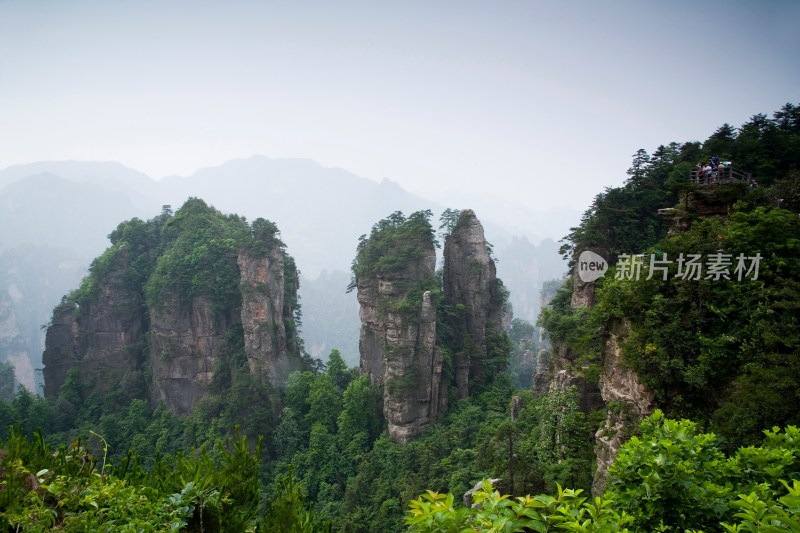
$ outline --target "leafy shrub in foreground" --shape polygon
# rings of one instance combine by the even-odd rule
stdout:
[[[642,434],[623,445],[612,468],[609,489],[603,496],[590,501],[580,496],[582,491],[558,488],[557,495],[526,496],[513,499],[494,490],[487,481],[474,497],[477,508],[456,507],[453,496],[429,491],[410,503],[405,517],[408,530],[415,533],[491,531],[564,531],[701,532],[800,532],[800,429],[790,426],[782,431],[778,428],[764,431],[765,438],[762,446],[743,447],[727,458],[721,450],[717,437],[710,433],[701,433],[694,422],[687,420],[668,420],[659,410],[641,423]]]

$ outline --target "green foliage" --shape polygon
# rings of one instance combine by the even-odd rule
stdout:
[[[273,531],[276,524],[287,527],[284,531],[311,532],[329,530],[320,525],[307,507],[292,480],[291,471],[279,479],[281,488],[276,497],[268,502],[262,502],[259,478],[259,443],[251,450],[247,437],[238,436],[216,443],[209,453],[204,448],[191,453],[160,457],[150,470],[144,470],[131,456],[117,466],[111,463],[100,465],[80,440],[52,451],[39,433],[29,438],[14,431],[3,445],[0,456],[0,526],[5,530],[46,531],[183,531]]]
[[[19,432],[31,436],[35,431],[49,429],[53,415],[51,404],[43,398],[32,394],[23,387],[20,387],[10,404],[0,401],[0,438],[9,438],[13,427]]]
[[[747,194],[754,199],[761,198],[762,203],[784,198],[783,206],[797,212],[797,203],[794,193],[797,170],[800,166],[800,106],[788,103],[769,118],[763,114],[755,115],[737,130],[728,124],[724,124],[703,143],[688,142],[683,144],[675,142],[657,147],[651,157],[644,149],[638,150],[628,171],[629,178],[624,186],[607,189],[596,196],[592,205],[583,215],[580,225],[571,229],[569,234],[563,239],[562,254],[574,261],[580,251],[589,249],[605,251],[612,264],[621,253],[641,253],[667,235],[668,221],[659,215],[657,209],[671,207],[676,203],[678,193],[698,190],[687,182],[691,166],[717,155],[721,160],[731,160],[735,169],[752,174],[760,186]],[[768,188],[776,184],[774,195]]]
[[[403,508],[411,501],[405,520],[410,531],[685,531],[796,531],[800,501],[800,432],[793,426],[761,432],[762,427],[795,423],[800,412],[798,306],[800,299],[800,228],[797,217],[798,107],[788,104],[771,119],[759,114],[738,130],[725,124],[706,143],[674,143],[635,153],[625,186],[604,191],[570,234],[565,250],[597,249],[613,259],[620,254],[652,251],[675,258],[680,253],[762,253],[758,281],[615,280],[613,268],[597,285],[595,308],[572,310],[569,282],[560,290],[539,322],[567,351],[574,370],[590,380],[597,377],[602,336],[629,318],[631,327],[622,355],[670,414],[695,416],[699,423],[666,420],[659,412],[642,425],[642,434],[624,445],[612,472],[608,493],[593,502],[581,496],[591,482],[593,424],[580,408],[576,389],[536,397],[529,391],[515,391],[503,370],[511,348],[505,332],[487,332],[487,380],[472,398],[452,402],[448,413],[416,440],[401,446],[384,433],[381,390],[346,365],[337,351],[332,352],[326,368],[312,364],[290,375],[282,394],[248,372],[240,326],[227,331],[228,353],[214,375],[219,393],[204,400],[192,415],[181,419],[140,399],[145,375],[131,375],[107,394],[93,391],[76,371],[69,374],[58,398],[50,402],[20,390],[10,403],[0,402],[0,528],[29,530],[246,531],[321,531],[397,531],[403,528]],[[262,254],[285,247],[273,222],[226,216],[195,198],[174,214],[168,209],[151,221],[125,221],[110,236],[112,247],[94,262],[86,281],[63,303],[81,314],[90,308],[102,281],[112,280],[130,293],[125,305],[141,311],[175,297],[184,303],[199,295],[210,299],[218,312],[229,313],[241,304],[237,253]],[[366,277],[400,273],[437,246],[428,211],[407,216],[395,212],[360,240],[351,287]],[[688,168],[712,155],[733,159],[735,168],[754,172],[762,187],[715,189],[732,208],[726,217],[696,220],[688,231],[670,238],[656,209],[673,205],[681,194],[710,195],[687,184]],[[466,308],[439,302],[440,280],[433,277],[405,287],[406,297],[385,309],[414,316],[425,292],[430,290],[441,317],[436,329],[445,356],[444,383],[450,383],[453,346],[469,349],[472,337],[457,328]],[[284,253],[286,338],[293,353],[300,354],[297,265]],[[480,508],[462,509],[454,498],[489,476],[501,478],[497,490],[486,485],[474,497]],[[511,327],[515,346],[534,336],[529,325]],[[451,232],[459,221],[458,211],[444,213],[441,229]],[[514,394],[524,403],[512,421],[508,408]],[[238,423],[250,439],[232,430]],[[505,298],[501,284],[491,288]]]
[[[611,316],[603,311],[602,302],[598,302],[598,308],[580,307],[573,309],[571,305],[571,299],[573,288],[573,278],[569,277],[562,285],[548,307],[542,309],[537,323],[547,331],[552,342],[559,344],[568,348],[567,355],[572,364],[572,371],[578,375],[584,374],[585,367],[601,364],[602,332]]]
[[[252,242],[249,248],[253,252],[258,255],[264,255],[275,248],[284,249],[285,245],[279,238],[280,231],[275,223],[263,218],[256,218],[251,225]]]
[[[529,391],[516,393],[523,405],[515,420],[496,421],[489,429],[488,441],[480,447],[483,451],[476,461],[476,465],[489,475],[502,478],[502,487],[512,494],[519,495],[537,491],[551,491],[559,484],[588,489],[591,485],[591,479],[593,455],[591,446],[593,429],[579,408],[579,396],[576,388],[572,387],[563,392],[553,391],[537,398]]]
[[[411,533],[458,533],[472,531],[503,532],[515,532],[530,531],[543,532],[561,530],[580,532],[624,532],[629,530],[623,526],[631,522],[630,517],[611,508],[611,502],[598,497],[592,502],[581,496],[582,490],[563,489],[559,486],[555,496],[542,495],[513,498],[493,490],[490,482],[484,479],[482,489],[473,493],[475,508],[455,508],[452,494],[444,495],[431,491],[410,502],[405,521]]]
[[[789,103],[771,118],[758,114],[738,130],[725,123],[704,143],[673,144],[658,147],[651,157],[641,149],[635,156],[625,187],[605,190],[566,239],[562,252],[600,251],[614,264],[618,255],[643,253],[646,263],[651,255],[672,262],[665,280],[658,273],[648,281],[646,265],[639,280],[619,279],[614,267],[595,283],[596,305],[590,309],[572,309],[569,300],[571,289],[565,286],[539,320],[554,342],[565,348],[575,367],[599,368],[599,351],[604,335],[610,330],[622,335],[623,363],[632,368],[666,413],[708,424],[721,436],[721,446],[728,451],[759,441],[762,426],[800,424],[800,357],[798,332],[800,291],[800,226],[793,194],[800,154],[800,133],[797,127],[797,107]],[[686,183],[689,167],[713,155],[733,161],[734,169],[753,173],[760,186],[750,188],[744,182],[704,189]],[[704,261],[717,253],[730,254],[729,279],[710,279],[704,271],[701,279],[681,279],[676,276],[679,254],[700,254]],[[668,237],[656,221],[658,208],[671,206],[677,193],[683,195],[678,209],[690,227]],[[747,258],[760,255],[758,279],[742,279],[734,270],[740,254]],[[690,211],[697,201],[727,213],[723,216],[700,216]],[[685,202],[690,195],[695,203]]]
[[[700,432],[696,424],[688,420],[667,420],[659,410],[641,424],[642,437],[634,437],[622,447],[611,470],[611,479],[606,496],[616,502],[617,508],[629,512],[638,528],[644,531],[683,531],[689,529],[711,531],[750,531],[754,523],[770,524],[773,519],[764,519],[770,505],[779,523],[782,515],[786,524],[797,523],[790,515],[800,512],[797,506],[787,509],[788,514],[781,515],[780,504],[793,498],[787,479],[796,484],[800,476],[800,430],[793,426],[765,431],[763,445],[743,447],[726,457],[719,447],[719,441],[714,434]],[[790,489],[790,495],[782,496],[785,489]],[[741,519],[739,524],[730,525],[737,518]],[[783,527],[775,521],[772,526]],[[788,531],[792,529],[777,529],[774,531]]]
[[[513,346],[508,333],[487,327],[485,335],[486,337],[486,357],[483,372],[485,376],[482,383],[478,380],[474,380],[478,391],[483,386],[491,382],[493,376],[498,376],[505,372],[508,367],[510,356]]]
[[[78,367],[70,369],[55,404],[44,404],[53,414],[41,413],[39,426],[65,440],[103,425],[114,453],[132,446],[148,458],[153,453],[186,449],[231,432],[237,424],[246,432],[270,439],[275,426],[277,395],[264,377],[251,375],[244,350],[244,333],[238,317],[241,304],[240,273],[237,258],[239,254],[261,255],[274,253],[284,258],[284,293],[283,324],[268,324],[275,329],[283,326],[286,332],[287,351],[299,359],[302,367],[307,364],[297,326],[300,315],[297,293],[299,274],[292,258],[286,254],[275,224],[264,219],[256,219],[250,227],[242,217],[222,214],[199,199],[191,198],[174,215],[166,205],[161,215],[146,222],[134,219],[121,223],[109,236],[112,246],[96,260],[81,287],[62,302],[79,313],[90,313],[92,306],[100,304],[96,290],[101,286],[114,293],[114,307],[145,332],[140,342],[127,348],[125,356],[134,362],[134,367],[121,376],[113,375],[119,386],[109,387],[107,369],[86,358]],[[150,311],[170,301],[185,305],[198,295],[208,298],[217,317],[232,324],[225,333],[224,348],[215,367],[209,394],[197,409],[217,423],[198,429],[197,424],[175,420],[167,421],[163,411],[148,409],[140,414],[141,404],[131,401],[147,397],[149,345],[148,334]],[[135,416],[141,425],[130,425],[131,433],[123,437],[120,429],[128,416]],[[14,414],[22,416],[23,430],[30,435],[31,430],[22,406]],[[124,442],[131,434],[135,443]],[[170,353],[154,355],[169,358]]]
[[[800,430],[791,426],[782,431],[777,428],[767,431],[762,446],[742,448],[726,458],[713,434],[699,432],[697,425],[689,420],[667,420],[659,410],[651,416],[641,423],[641,437],[634,437],[623,445],[613,466],[610,489],[601,497],[589,502],[580,497],[581,490],[562,489],[558,484],[555,494],[512,498],[497,491],[486,480],[474,496],[475,508],[464,508],[456,505],[452,494],[443,494],[430,490],[410,502],[405,521],[410,532],[525,531],[634,531],[779,532],[800,530]]]
[[[198,296],[209,297],[218,310],[232,309],[240,305],[241,297],[239,289],[240,274],[236,259],[240,244],[250,237],[250,232],[245,220],[235,216],[225,216],[199,199],[194,198],[187,201],[164,226],[163,233],[165,249],[158,259],[153,273],[147,283],[147,302],[150,307],[158,307],[171,298],[177,298],[180,303],[188,303]]]
[[[606,257],[613,262],[622,253],[634,253],[654,244],[667,234],[668,226],[667,220],[658,215],[658,209],[673,206],[678,198],[664,189],[658,181],[649,177],[645,174],[638,179],[631,179],[621,188],[608,188],[596,196],[591,206],[583,215],[579,226],[571,229],[569,234],[561,241],[566,243],[559,249],[565,258],[569,258],[571,267],[578,253],[586,249],[605,251]]]
[[[403,298],[396,302],[392,302],[387,310],[404,315],[411,323],[418,323],[425,292],[430,292],[431,304],[435,310],[441,297],[441,290],[437,281],[434,275],[424,275],[410,283]]]
[[[739,495],[739,499],[731,504],[733,508],[739,511],[733,515],[740,520],[733,524],[723,523],[724,531],[731,533],[740,532],[757,533],[800,532],[800,482],[793,480],[791,487],[787,482],[781,481],[787,490],[787,494],[776,499],[771,497],[764,500],[761,494],[754,492]]]
[[[0,401],[10,402],[14,396],[15,381],[14,374],[14,367],[9,363],[3,361],[0,365]]]
[[[121,277],[115,282],[132,298],[127,303],[135,308],[144,305],[144,287],[154,268],[156,260],[162,249],[161,231],[172,214],[165,210],[161,215],[146,222],[136,218],[120,223],[108,237],[112,245],[93,261],[89,269],[89,275],[84,278],[80,286],[67,297],[65,301],[77,305],[81,311],[85,310],[96,296],[101,282],[112,274],[117,272]]]
[[[761,427],[772,424],[793,424],[799,422],[800,355],[797,325],[800,320],[800,285],[800,222],[795,214],[781,209],[759,207],[751,210],[735,211],[727,218],[709,218],[696,221],[689,230],[659,243],[657,252],[675,260],[682,253],[696,253],[705,256],[720,252],[732,254],[731,280],[684,280],[676,277],[676,263],[672,265],[667,279],[638,280],[616,279],[613,268],[597,286],[597,305],[587,312],[595,322],[608,324],[623,317],[629,317],[632,329],[623,348],[626,363],[634,369],[667,412],[709,422],[725,437],[727,450],[759,441]],[[578,329],[558,328],[579,312],[559,309],[555,300],[553,310],[542,313],[554,338],[565,338],[568,346],[581,346],[572,336]],[[757,280],[736,278],[733,269],[739,254],[750,257],[761,254]]]
[[[257,529],[259,533],[269,533],[277,531],[289,533],[310,533],[330,531],[330,524],[320,524],[314,514],[309,508],[304,494],[293,478],[293,471],[290,465],[286,474],[279,477],[276,483],[278,489],[276,497],[268,503],[264,519]]]
[[[326,366],[327,373],[337,388],[341,391],[345,390],[350,382],[357,377],[356,369],[349,369],[339,350],[335,348],[330,352]]]
[[[427,251],[438,245],[430,220],[433,213],[429,210],[414,212],[406,218],[400,211],[396,212],[374,225],[368,238],[364,234],[359,240],[357,254],[352,266],[353,278],[348,290],[355,289],[359,279],[367,279],[377,275],[400,272],[407,268],[411,263],[424,257]]]
[[[304,352],[303,340],[299,334],[302,321],[302,313],[299,298],[299,292],[300,285],[299,281],[300,273],[297,268],[294,258],[284,252],[284,307],[283,311],[284,321],[283,319],[288,353],[301,357]]]
[[[722,475],[725,458],[716,445],[716,437],[711,434],[699,434],[694,423],[687,420],[675,421],[665,419],[659,410],[643,422],[641,438],[634,436],[621,449],[610,471],[611,477],[606,494],[617,502],[618,507],[635,516],[637,527],[647,531],[654,531],[661,526],[669,526],[669,530],[680,531],[693,528],[708,529],[722,519],[728,508],[727,503],[731,496],[730,488],[725,486]]]
[[[440,232],[440,237],[445,240],[458,226],[462,219],[460,218],[461,210],[450,208],[446,208],[440,216],[440,224],[439,228]]]

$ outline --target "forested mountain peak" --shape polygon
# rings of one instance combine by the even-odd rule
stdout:
[[[642,148],[635,153],[625,185],[603,191],[566,239],[561,251],[570,257],[574,270],[540,321],[554,341],[555,367],[551,371],[572,373],[596,383],[605,402],[612,407],[597,438],[599,470],[595,490],[601,491],[607,470],[620,446],[655,407],[673,417],[690,417],[707,425],[723,438],[728,449],[759,442],[764,426],[797,424],[800,407],[797,378],[800,374],[800,341],[796,328],[800,313],[797,279],[800,275],[800,202],[800,108],[788,103],[770,119],[760,113],[737,129],[725,123],[705,141],[660,145],[651,156]],[[591,264],[580,257],[592,252],[610,267],[603,275],[586,277]],[[696,180],[699,171],[709,179]]]
[[[198,198],[190,198],[174,215],[166,205],[162,214],[146,222],[136,218],[122,223],[110,234],[111,247],[92,263],[89,276],[55,309],[48,331],[44,356],[45,396],[65,401],[77,386],[84,401],[89,395],[113,396],[123,403],[139,398],[148,398],[154,405],[162,401],[174,413],[187,415],[210,396],[223,394],[232,381],[244,379],[263,384],[261,401],[271,402],[271,387],[281,388],[289,372],[302,366],[301,349],[296,326],[298,274],[293,260],[286,252],[275,224],[260,218],[250,224],[236,215],[224,215]],[[69,384],[69,395],[61,390]]]
[[[563,239],[562,254],[573,259],[582,249],[597,248],[605,250],[613,262],[621,253],[640,253],[666,236],[670,224],[657,213],[659,209],[677,205],[679,195],[708,192],[692,185],[690,179],[692,169],[700,165],[708,165],[711,158],[729,162],[737,170],[752,175],[754,183],[751,191],[739,191],[737,200],[774,206],[796,212],[800,211],[800,196],[797,183],[800,170],[800,148],[797,140],[800,135],[800,106],[788,102],[770,118],[763,114],[754,115],[749,121],[737,128],[725,123],[704,142],[674,142],[660,145],[650,154],[642,147],[634,154],[625,184],[620,187],[609,187],[596,196],[590,208],[585,211],[579,224]]]

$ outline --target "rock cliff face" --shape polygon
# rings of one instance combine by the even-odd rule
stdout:
[[[587,414],[596,409],[602,407],[601,392],[597,384],[586,378],[585,368],[576,368],[574,361],[575,357],[569,348],[557,343],[553,348],[554,357],[551,364],[552,378],[549,384],[549,389],[564,392],[567,388],[575,386],[580,395],[580,409]],[[576,264],[573,270],[573,290],[570,304],[573,309],[592,306],[595,302],[595,289],[594,282],[584,282],[578,274],[578,265]]]
[[[112,247],[98,259],[80,289],[69,296],[55,310],[47,332],[44,356],[45,396],[56,397],[71,368],[77,370],[85,393],[115,390],[123,393],[123,399],[149,398],[152,403],[161,402],[178,415],[188,415],[203,397],[218,392],[238,365],[280,387],[289,371],[300,365],[294,316],[297,294],[297,270],[276,236],[277,228],[262,219],[254,221],[252,230],[241,218],[225,216],[194,198],[171,219],[167,214],[146,223],[134,220],[123,224],[112,236]]]
[[[238,318],[225,313],[215,312],[208,298],[196,297],[187,305],[182,305],[177,297],[170,297],[160,306],[150,310],[150,360],[153,378],[150,396],[153,403],[163,402],[168,409],[179,415],[188,415],[197,401],[212,390],[217,365],[231,356],[231,349],[226,339],[226,334]]]
[[[494,263],[489,254],[482,227],[472,211],[462,211],[445,245],[443,283],[441,288],[435,276],[436,256],[432,230],[425,214],[414,213],[407,220],[398,213],[375,225],[369,239],[361,242],[354,267],[362,325],[360,339],[361,371],[370,375],[372,383],[383,388],[383,410],[390,436],[397,442],[408,442],[433,423],[438,415],[446,410],[448,388],[455,385],[463,397],[490,379],[492,370],[502,363],[504,346],[503,317],[505,297],[502,285],[496,277]],[[438,342],[444,342],[453,355],[453,382],[443,381],[443,356]],[[442,294],[444,307],[451,310],[438,318],[447,324],[447,338],[437,335],[437,295]]]
[[[144,343],[144,336],[147,329],[147,317],[140,313],[144,302],[141,293],[126,288],[123,280],[131,257],[125,249],[116,255],[116,265],[105,273],[98,281],[95,297],[81,305],[66,301],[55,308],[51,324],[47,331],[43,358],[46,396],[55,397],[66,378],[67,371],[73,367],[77,370],[84,390],[105,392],[115,388],[126,394],[139,396],[143,391],[143,369],[146,353]]]
[[[554,355],[550,370],[549,389],[561,391],[575,385],[580,395],[580,408],[586,413],[606,407],[606,419],[604,425],[595,433],[595,450],[597,465],[592,489],[595,494],[602,494],[608,475],[608,469],[613,462],[621,445],[627,440],[643,418],[649,415],[653,408],[654,397],[640,382],[635,371],[625,366],[621,357],[621,350],[630,332],[630,321],[621,320],[606,326],[605,332],[597,332],[601,339],[600,354],[601,369],[598,384],[586,378],[584,369],[576,368],[569,347],[556,343],[553,347]],[[592,306],[595,302],[595,287],[593,281],[585,282],[577,275],[577,263],[573,273],[573,289],[570,302],[572,309]]]
[[[392,270],[358,277],[358,297],[362,325],[360,337],[361,372],[369,374],[372,383],[383,387],[383,412],[388,424],[388,432],[396,442],[406,443],[436,421],[437,414],[446,408],[446,387],[441,387],[442,357],[436,345],[436,311],[430,290],[421,291],[420,286],[434,279],[436,258],[434,244],[430,239],[420,238],[408,243],[414,251],[405,263]],[[394,238],[386,235],[373,235],[373,239]]]
[[[607,405],[605,424],[595,433],[595,451],[597,463],[592,490],[595,495],[603,493],[608,475],[608,469],[613,462],[621,445],[627,440],[643,418],[649,415],[653,408],[653,395],[644,388],[635,372],[624,365],[621,359],[621,348],[630,332],[630,323],[626,319],[609,325],[603,336],[601,352],[602,367],[598,387],[572,368],[572,358],[567,347],[559,345],[554,346],[555,355],[552,366],[552,376],[549,389],[562,391],[571,386],[576,386],[580,394],[581,408],[586,413]],[[577,275],[576,265],[571,305],[574,309],[594,305],[594,282],[582,282]]]
[[[579,274],[579,267],[577,259],[572,271],[573,287],[571,302],[571,308],[576,309],[582,307],[592,307],[595,303],[595,281],[584,281]],[[603,257],[608,257],[606,250],[596,248],[589,251],[591,251],[599,254]],[[577,250],[574,254],[576,258],[581,255]]]
[[[603,401],[609,406],[604,426],[599,429],[595,435],[597,464],[592,490],[594,494],[602,494],[608,475],[608,469],[615,459],[620,447],[629,437],[643,419],[651,414],[654,407],[654,396],[640,383],[638,375],[631,369],[624,366],[621,362],[621,347],[630,332],[630,323],[626,318],[611,325],[603,347],[603,369],[600,379],[600,388]]]
[[[456,387],[460,398],[468,397],[472,387],[483,385],[489,380],[490,339],[486,337],[503,331],[504,298],[501,293],[502,287],[498,282],[495,265],[490,255],[482,226],[472,210],[462,210],[453,231],[446,238],[444,248],[443,295],[445,305],[451,309],[450,315],[445,319],[455,334],[451,344]]]
[[[279,247],[273,247],[264,253],[256,254],[250,251],[240,251],[236,259],[241,273],[240,289],[242,298],[241,319],[244,338],[244,347],[250,372],[257,375],[266,375],[274,387],[281,388],[289,373],[298,367],[296,339],[296,332],[294,328],[294,304],[297,300],[296,270],[293,262]]]
[[[668,221],[670,226],[668,236],[674,236],[688,230],[691,226],[693,221],[702,218],[721,215],[727,215],[735,202],[746,195],[747,185],[743,182],[735,182],[719,186],[713,186],[688,192],[682,193],[677,206],[659,209],[657,213]]]

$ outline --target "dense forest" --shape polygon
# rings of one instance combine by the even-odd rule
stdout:
[[[799,423],[800,339],[797,335],[800,269],[800,187],[800,108],[788,103],[770,119],[758,114],[737,130],[724,124],[706,142],[659,146],[651,157],[643,149],[636,152],[625,186],[600,193],[578,227],[569,234],[562,249],[566,254],[587,249],[602,250],[614,264],[617,258],[626,259],[597,282],[594,306],[574,309],[570,305],[573,280],[567,280],[541,321],[553,339],[571,349],[575,365],[599,366],[599,334],[625,320],[631,327],[623,348],[626,365],[634,369],[659,406],[670,416],[690,418],[707,426],[722,437],[729,449],[760,442],[764,427]],[[740,181],[709,187],[689,183],[690,168],[714,156],[730,161],[733,167],[752,174],[752,183]],[[695,255],[706,270],[690,277],[678,259]],[[632,275],[631,262],[641,253],[641,275]],[[712,257],[720,260],[718,272],[711,270]]]
[[[532,391],[534,368],[522,365],[522,353],[537,344],[532,325],[513,321],[507,341],[492,343],[492,369],[470,395],[451,394],[447,411],[418,437],[402,445],[388,436],[381,389],[332,350],[325,362],[305,358],[295,331],[299,302],[286,319],[290,348],[299,363],[280,389],[254,378],[246,356],[241,325],[231,320],[225,343],[234,364],[217,368],[209,396],[183,417],[141,390],[153,378],[141,367],[126,389],[99,386],[89,391],[77,371],[68,372],[60,389],[45,399],[22,389],[10,401],[0,403],[0,528],[25,531],[401,531],[800,531],[800,377],[800,220],[800,107],[789,103],[771,116],[757,115],[737,129],[725,123],[704,142],[672,143],[636,152],[624,186],[603,190],[564,241],[563,253],[574,262],[582,250],[600,251],[614,265],[595,285],[593,306],[573,307],[573,278],[566,280],[539,320],[552,342],[550,376],[558,363],[590,384],[603,379],[603,340],[624,321],[628,330],[621,350],[625,366],[635,371],[659,408],[641,422],[619,452],[602,496],[589,498],[595,467],[594,439],[609,410],[625,410],[624,404],[588,409],[577,386]],[[84,312],[97,283],[123,254],[136,276],[120,280],[138,290],[137,305],[156,308],[173,294],[184,303],[194,297],[207,297],[223,314],[239,308],[248,291],[234,274],[243,242],[256,254],[281,244],[274,224],[225,216],[196,199],[174,214],[166,211],[150,221],[127,221],[112,234],[112,249],[94,262],[88,279],[63,302]],[[393,269],[398,255],[414,255],[400,239],[361,240],[354,268],[354,283],[382,268]],[[689,182],[690,170],[713,155],[752,175],[755,180],[705,187]],[[439,345],[457,351],[464,347],[452,315],[461,311],[439,298],[440,272],[414,291],[415,298],[430,290],[440,311]],[[730,259],[728,276],[688,278],[677,273],[679,254],[724,255]],[[407,218],[395,213],[372,229],[383,236],[411,229],[436,241],[429,214],[416,213]],[[649,279],[624,274],[636,254],[663,260],[664,269]],[[737,279],[736,257],[761,257],[757,276],[750,269]],[[471,497],[481,508],[471,509],[458,502],[467,491],[488,478]],[[287,279],[296,280],[296,267],[287,260]],[[444,235],[453,230],[453,219],[442,219]]]

